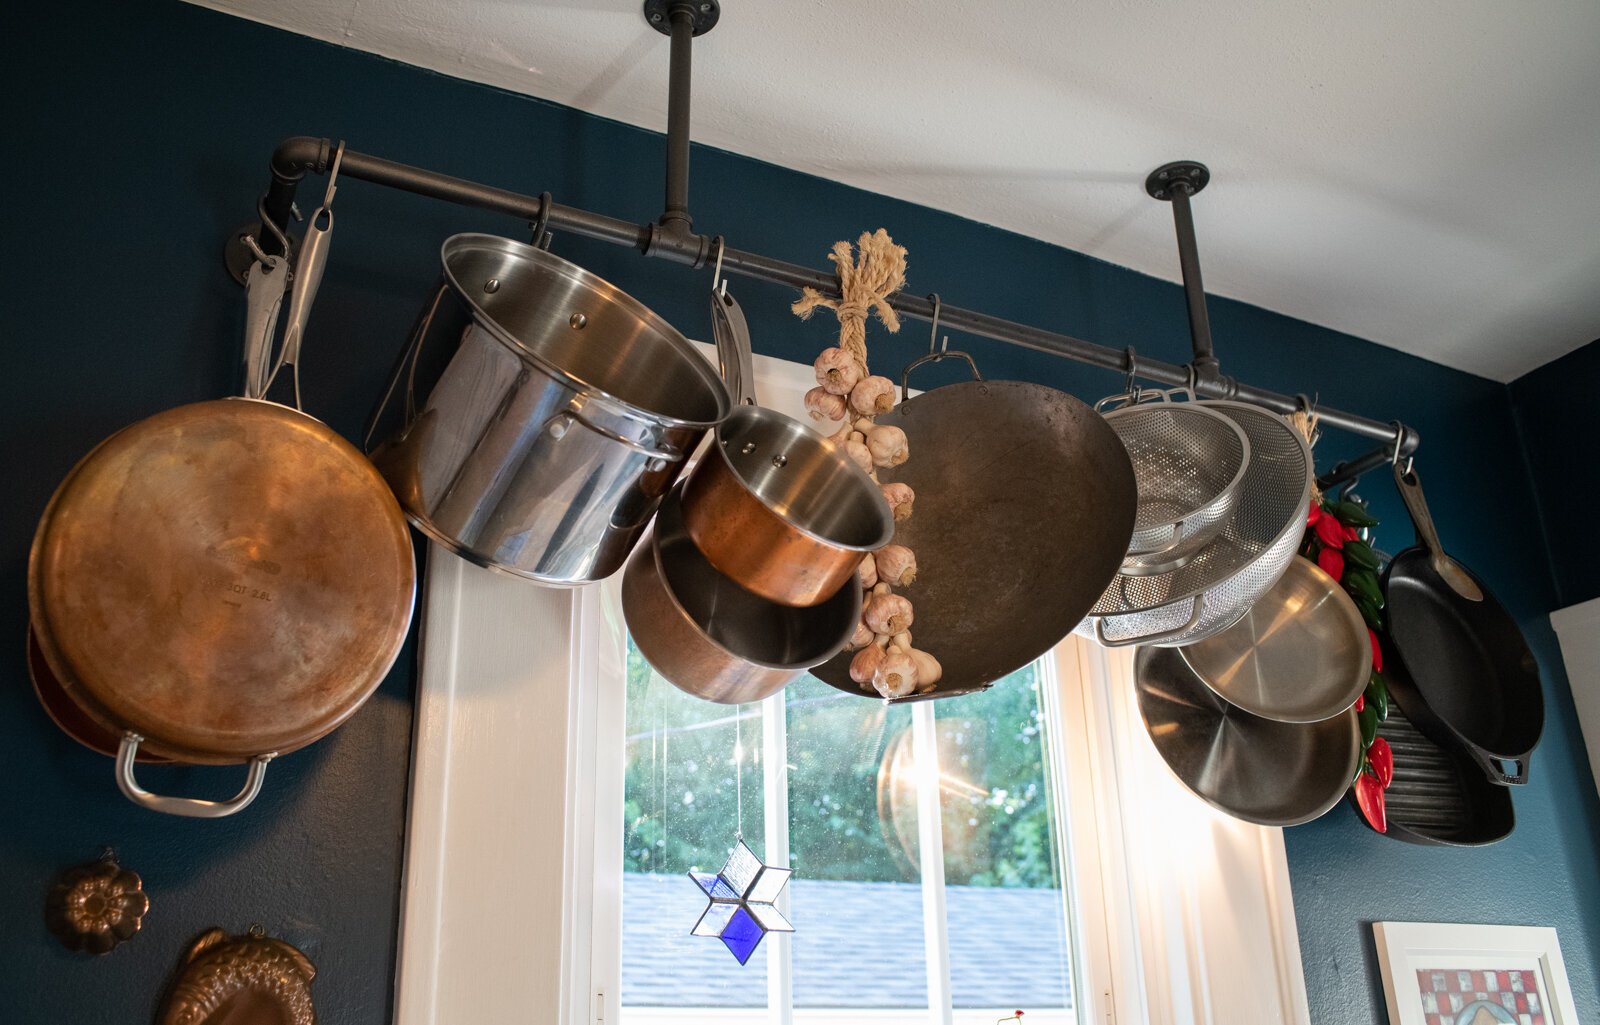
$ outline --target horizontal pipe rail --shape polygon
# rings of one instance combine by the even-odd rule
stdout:
[[[1230,399],[1252,403],[1286,414],[1306,407],[1303,399],[1255,387],[1222,374],[1193,374],[1189,366],[1155,359],[967,309],[940,304],[939,323],[952,329],[1170,386],[1193,384],[1199,397]],[[339,175],[471,207],[505,213],[530,222],[541,218],[541,197],[527,195],[348,150],[340,158]],[[714,239],[687,231],[663,231],[660,225],[641,224],[551,202],[546,226],[697,267],[704,266],[714,251]],[[335,149],[328,140],[301,136],[284,140],[273,153],[271,183],[262,205],[266,214],[281,228],[289,223],[296,188],[307,173],[327,174]],[[810,287],[837,297],[837,281],[828,273],[727,246],[722,250],[722,268],[728,273],[797,288]],[[1387,460],[1398,442],[1401,456],[1414,452],[1420,440],[1416,432],[1401,424],[1379,421],[1336,409],[1316,408],[1321,424],[1381,442]],[[896,292],[889,302],[900,315],[931,322],[935,304],[922,296]],[[275,252],[272,232],[263,232],[263,248]]]

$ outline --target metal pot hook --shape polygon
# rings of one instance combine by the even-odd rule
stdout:
[[[722,273],[723,258],[725,251],[725,241],[723,236],[718,235],[711,241],[716,250],[716,256],[713,274],[713,293],[720,298],[725,297],[727,289],[727,282]]]
[[[1406,427],[1399,420],[1390,421],[1395,430],[1394,444],[1390,459],[1391,465],[1398,468],[1400,464],[1400,458],[1407,431]],[[1403,475],[1408,475],[1412,472],[1413,464],[1413,457],[1407,456],[1404,469],[1399,471]]]
[[[548,251],[554,235],[547,230],[550,211],[553,201],[551,193],[547,191],[541,194],[539,211],[533,226],[532,244],[540,250]]]

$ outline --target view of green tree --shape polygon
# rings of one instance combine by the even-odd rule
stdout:
[[[910,707],[845,694],[807,675],[786,690],[791,866],[807,878],[876,881],[917,879],[916,817]],[[698,701],[657,677],[630,644],[628,664],[625,870],[636,872],[674,873],[719,866],[736,830],[742,790],[743,832],[759,852],[763,828],[760,709],[754,704],[737,708]],[[1031,666],[1001,680],[988,692],[937,702],[946,881],[955,884],[1040,887],[1058,886],[1048,800],[1037,672]],[[742,748],[742,774],[735,775],[735,744]]]

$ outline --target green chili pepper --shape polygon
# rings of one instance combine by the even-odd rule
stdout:
[[[1362,746],[1363,750],[1369,747],[1376,736],[1377,727],[1379,719],[1377,711],[1372,702],[1368,702],[1358,716],[1362,740]]]
[[[1367,510],[1357,503],[1350,501],[1338,501],[1330,507],[1339,520],[1351,526],[1368,528],[1377,526],[1379,521],[1370,515]]]

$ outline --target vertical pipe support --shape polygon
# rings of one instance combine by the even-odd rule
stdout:
[[[1219,363],[1214,351],[1200,267],[1190,199],[1209,183],[1209,170],[1197,161],[1179,161],[1159,167],[1146,178],[1146,192],[1156,199],[1171,202],[1190,329],[1194,368],[1201,379],[1214,378],[1219,374]]]
[[[659,223],[670,232],[687,235],[692,229],[688,198],[692,80],[692,55],[696,4],[690,0],[676,0],[669,7],[670,31],[670,56],[664,209]]]

